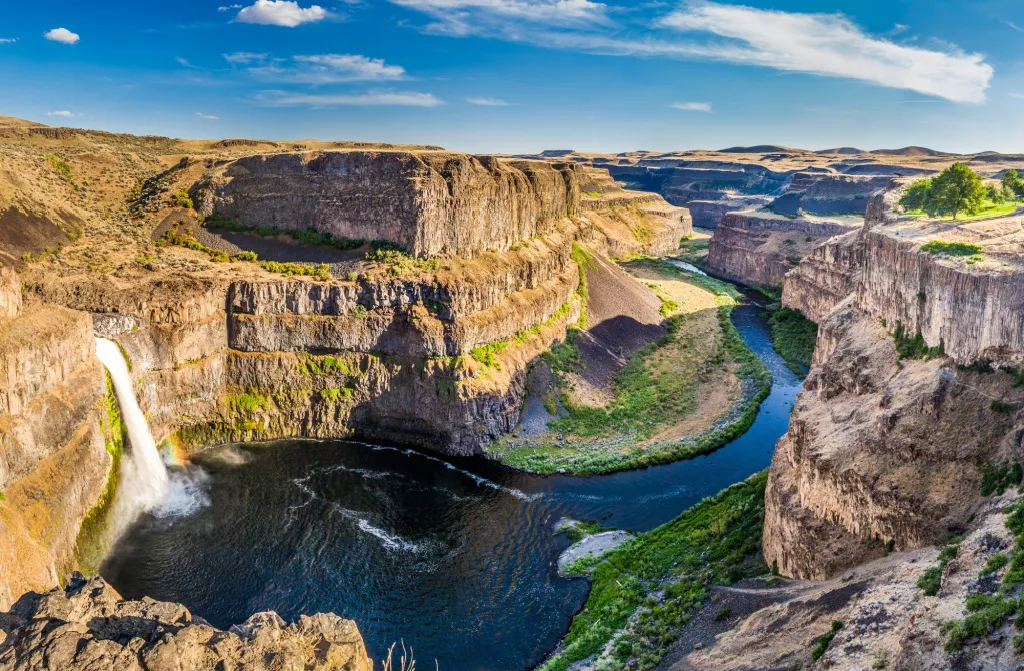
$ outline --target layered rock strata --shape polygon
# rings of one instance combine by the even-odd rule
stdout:
[[[21,310],[21,284],[9,269],[0,270],[0,305],[6,306],[4,318],[0,318],[0,517],[0,607],[6,607],[25,590],[49,588],[74,566],[77,539],[83,522],[104,491],[114,457],[107,451],[105,435],[111,430],[103,401],[106,391],[105,375],[95,353],[91,322],[87,314],[56,306],[33,305]]]
[[[370,671],[373,667],[356,624],[332,614],[302,615],[296,623],[287,624],[274,612],[258,613],[226,632],[214,628],[181,605],[148,599],[126,600],[100,578],[87,580],[75,575],[66,589],[55,589],[44,594],[30,593],[22,597],[9,613],[0,615],[0,669],[15,671],[39,671],[55,669],[66,671],[175,671],[186,669],[232,669],[242,671],[301,669],[308,671]]]
[[[728,213],[716,229],[708,250],[707,268],[715,274],[747,285],[773,287],[780,285],[784,276],[818,245],[828,239],[858,229],[860,220],[814,220],[803,218],[789,218],[767,212]]]
[[[1012,376],[1002,373],[972,373],[931,360],[898,360],[893,339],[878,320],[853,307],[839,306],[820,326],[814,365],[791,415],[790,429],[777,445],[767,491],[764,542],[765,559],[785,575],[822,580],[863,560],[882,555],[888,549],[902,550],[940,543],[949,533],[964,529],[979,506],[983,472],[1013,458],[1024,422],[991,402],[998,398],[1010,408],[1024,408],[1024,388],[1014,388]]]
[[[898,218],[893,209],[900,187],[878,193],[871,202],[863,230],[824,243],[784,279],[783,303],[821,322],[814,365],[792,414],[789,433],[779,441],[768,487],[764,543],[765,557],[790,576],[825,578],[889,547],[907,549],[941,542],[945,535],[965,527],[980,504],[983,474],[1020,460],[1024,430],[1024,394],[1016,370],[1024,360],[1024,256],[1024,238],[1014,218],[956,226]],[[971,259],[926,252],[921,247],[931,239],[966,240],[979,242],[981,253]],[[896,330],[907,341],[918,339],[908,359],[897,354]]]
[[[504,251],[535,236],[549,233],[565,218],[577,214],[583,173],[576,165],[482,157],[440,151],[340,151],[250,156],[216,169],[193,189],[198,211],[205,215],[216,213],[237,218],[245,225],[290,230],[310,228],[342,238],[391,241],[418,257],[448,254],[466,258],[476,257],[489,250]]]

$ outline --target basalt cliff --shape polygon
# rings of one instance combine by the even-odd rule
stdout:
[[[9,607],[24,593],[65,585],[76,568],[94,569],[102,555],[106,516],[114,494],[125,441],[111,385],[95,354],[94,336],[116,341],[128,362],[139,402],[157,441],[181,453],[214,444],[290,437],[382,439],[452,455],[472,455],[516,425],[522,409],[528,370],[581,316],[579,244],[598,254],[665,253],[691,232],[689,214],[653,194],[626,192],[604,173],[565,163],[466,155],[430,147],[327,143],[211,142],[128,136],[9,122],[1,128],[0,211],[6,212],[0,239],[4,263],[0,271],[0,525],[0,607]],[[20,632],[1,646],[65,646],[27,630],[60,620],[84,638],[74,646],[108,649],[115,641],[89,628],[86,592],[108,595],[109,587],[76,586],[73,614],[18,612]],[[224,634],[177,621],[153,623],[199,650]],[[104,595],[102,609],[138,609]],[[105,654],[156,655],[149,648],[118,652],[111,647]],[[265,635],[244,635],[239,650]]]
[[[705,267],[716,275],[767,289],[781,287],[781,303],[820,324],[814,362],[774,456],[764,499],[762,556],[775,573],[796,579],[758,607],[723,615],[729,626],[709,644],[682,650],[664,668],[791,668],[794,663],[878,668],[874,648],[885,647],[891,668],[932,668],[1015,659],[1008,635],[963,655],[945,652],[943,622],[965,614],[966,593],[979,593],[980,572],[1015,542],[1004,523],[1015,494],[1004,482],[1020,462],[1024,429],[1024,239],[1021,215],[958,225],[898,216],[895,205],[909,175],[930,174],[951,159],[762,147],[687,154],[635,152],[613,157],[561,152],[535,157],[477,157],[430,147],[323,142],[189,141],[54,128],[6,119],[0,129],[0,611],[0,668],[336,668],[357,671],[373,667],[354,623],[321,614],[287,625],[270,612],[220,632],[178,604],[124,600],[103,581],[79,576],[102,556],[105,525],[125,448],[124,429],[109,379],[96,357],[94,336],[117,341],[129,365],[138,399],[157,441],[184,453],[217,443],[294,437],[382,439],[451,455],[474,455],[517,426],[540,358],[595,316],[623,316],[622,307],[587,298],[586,273],[630,304],[635,342],[607,342],[584,332],[580,349],[593,365],[575,384],[586,392],[587,374],[607,382],[630,353],[666,337],[662,308],[691,290],[662,281],[641,262],[634,269],[669,298],[648,292],[611,260],[674,253],[699,227],[713,229]],[[685,316],[679,349],[702,345],[699,325],[723,329],[716,295],[707,293],[701,313]],[[841,617],[852,629],[818,662],[807,651],[824,624]],[[936,602],[921,601],[915,586],[924,568],[940,561],[943,578]],[[931,253],[922,246],[932,240],[970,242],[983,251],[970,257]],[[726,379],[702,361],[693,367],[709,388]],[[960,538],[961,555],[940,559],[936,546]],[[724,395],[737,400],[745,392],[738,380]],[[853,634],[875,637],[861,647]]]

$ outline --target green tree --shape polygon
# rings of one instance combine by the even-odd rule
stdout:
[[[932,187],[932,179],[929,178],[915,182],[908,189],[899,202],[908,211],[917,211],[924,210],[926,202],[928,201]]]
[[[976,213],[981,209],[986,195],[986,191],[981,179],[969,166],[958,162],[949,167],[933,180],[928,201],[925,206],[926,212],[931,216],[951,214],[955,221],[961,212]]]
[[[1019,174],[1015,169],[1009,169],[1004,172],[1002,179],[1003,190],[1018,197],[1024,197],[1024,183]]]
[[[997,205],[1003,204],[1007,199],[1005,189],[992,185],[986,186],[986,194],[987,198]]]

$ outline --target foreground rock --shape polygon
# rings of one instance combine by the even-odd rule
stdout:
[[[7,614],[0,614],[0,669],[15,671],[41,670],[92,671],[271,670],[306,670],[369,671],[373,668],[356,624],[329,613],[300,618],[298,623],[287,624],[274,612],[258,613],[226,632],[217,630],[179,604],[144,599],[140,601],[125,600],[100,578],[86,580],[76,575],[66,590],[55,589],[45,594],[26,593]]]
[[[1018,496],[1012,492],[988,502],[980,512],[973,532],[960,542],[956,554],[942,570],[941,588],[935,596],[925,596],[916,583],[924,572],[938,564],[938,549],[928,548],[891,555],[857,567],[828,581],[783,583],[774,589],[713,588],[723,598],[711,608],[730,607],[739,617],[712,641],[678,650],[665,667],[677,671],[718,671],[724,669],[832,668],[865,671],[872,669],[898,669],[906,671],[939,671],[949,669],[1020,669],[1024,657],[1013,649],[1014,627],[1010,621],[996,625],[991,634],[966,641],[964,646],[946,646],[948,637],[943,625],[965,617],[967,597],[993,593],[1000,583],[1002,570],[984,574],[993,555],[1010,552],[1015,544],[1005,525],[1004,507]],[[818,637],[831,631],[833,621],[844,624],[815,664],[811,654]],[[753,613],[745,604],[753,604]]]
[[[597,558],[603,555],[630,540],[633,536],[628,531],[614,530],[588,536],[570,546],[566,551],[561,554],[558,560],[558,570],[560,575],[565,576],[571,574],[573,565],[580,560]]]

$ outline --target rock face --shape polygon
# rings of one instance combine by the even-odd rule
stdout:
[[[830,239],[816,247],[782,278],[782,302],[785,307],[798,310],[811,320],[819,324],[836,305],[855,291],[860,282],[864,252],[860,231],[852,231],[843,235]]]
[[[219,213],[238,218],[243,224],[290,230],[311,228],[343,238],[390,241],[421,257],[448,254],[470,259],[490,250],[504,251],[537,235],[547,235],[563,218],[575,215],[579,204],[581,172],[576,165],[470,156],[450,152],[350,151],[263,155],[243,158],[224,166],[194,189],[202,214]]]
[[[871,313],[894,324],[898,321],[911,333],[920,331],[928,343],[936,345],[942,343],[947,354],[963,364],[986,358],[1004,366],[1024,364],[1024,268],[997,272],[979,270],[920,251],[917,241],[901,239],[876,228],[864,234],[864,263],[863,276],[857,292],[857,304]]]
[[[980,504],[982,471],[1013,458],[1022,425],[1019,417],[992,407],[992,398],[1003,399],[1013,407],[1024,407],[1024,389],[1014,388],[1011,376],[1003,373],[974,373],[941,366],[938,361],[897,361],[894,341],[877,320],[852,307],[839,306],[820,326],[814,365],[791,415],[790,429],[777,445],[766,495],[764,557],[785,575],[822,580],[863,560],[882,555],[888,542],[898,551],[940,543],[950,530],[963,529]]]
[[[96,357],[89,315],[55,306],[34,305],[19,312],[21,286],[13,272],[4,273],[7,318],[0,318],[0,493],[0,607],[7,607],[23,590],[48,588],[73,568],[76,544],[82,522],[103,493],[112,459],[105,447],[105,433],[109,430],[102,400],[106,391],[104,373]]]
[[[671,205],[657,194],[623,190],[615,190],[603,194],[599,197],[586,196],[581,203],[581,220],[592,227],[594,234],[592,242],[612,257],[625,257],[635,254],[657,256],[670,254],[678,250],[681,240],[693,233],[693,223],[688,209]]]
[[[822,579],[881,552],[887,542],[899,550],[939,543],[947,533],[963,528],[981,504],[982,474],[1019,457],[1024,429],[1024,392],[1013,369],[1024,360],[1024,270],[1020,261],[1024,243],[1016,218],[955,226],[899,219],[892,213],[900,186],[877,193],[869,207],[864,229],[826,242],[784,278],[783,303],[820,322],[814,365],[792,414],[789,432],[778,443],[766,496],[764,555],[786,575]],[[922,252],[922,244],[938,237],[982,242],[983,255],[974,260]],[[899,360],[892,332],[899,329],[933,350],[930,358]]]
[[[784,276],[818,245],[830,238],[856,229],[860,222],[813,220],[799,218],[793,219],[766,212],[728,213],[715,230],[708,251],[707,266],[713,273],[741,283],[753,286],[775,287],[780,285]]]
[[[59,669],[69,671],[163,671],[232,669],[242,671],[297,669],[308,671],[371,671],[373,667],[355,623],[327,613],[301,617],[297,623],[288,625],[274,612],[258,613],[226,632],[212,627],[180,605],[146,599],[139,601],[125,600],[100,578],[87,580],[75,575],[65,590],[56,589],[44,594],[26,593],[7,615],[0,615],[0,670],[23,671]]]

